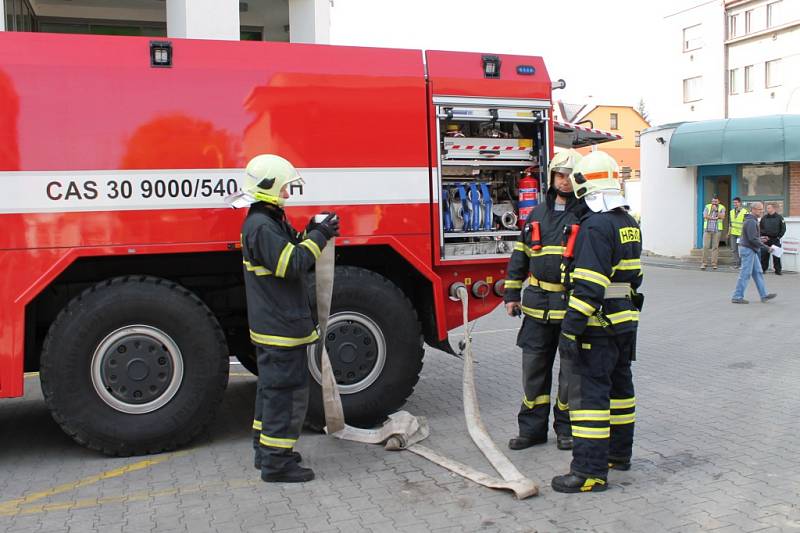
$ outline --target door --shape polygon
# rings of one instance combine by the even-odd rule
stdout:
[[[736,165],[722,165],[714,167],[698,167],[698,197],[697,228],[696,242],[698,248],[702,247],[704,226],[703,212],[705,205],[709,203],[715,195],[719,198],[720,204],[726,208],[726,216],[723,222],[723,231],[720,241],[720,246],[727,246],[727,236],[729,229],[729,220],[727,214],[731,206],[735,191],[733,190],[736,171]]]

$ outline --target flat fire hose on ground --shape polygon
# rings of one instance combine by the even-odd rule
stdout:
[[[466,288],[458,289],[458,296],[462,303],[465,337],[463,380],[463,403],[467,427],[472,440],[502,477],[497,478],[445,457],[418,443],[429,435],[429,429],[425,417],[416,417],[405,411],[394,413],[380,428],[372,429],[355,428],[345,423],[341,400],[324,342],[330,313],[334,275],[335,239],[331,239],[318,260],[316,267],[316,293],[322,352],[320,360],[322,379],[322,391],[327,433],[339,439],[371,444],[384,444],[386,450],[408,450],[429,460],[461,476],[487,487],[512,491],[519,500],[538,495],[538,484],[523,476],[493,442],[481,420],[474,383],[474,361],[468,329],[468,296]]]

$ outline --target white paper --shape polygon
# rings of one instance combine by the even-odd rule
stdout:
[[[783,248],[772,244],[771,248],[773,257],[778,258],[782,256],[784,251]]]

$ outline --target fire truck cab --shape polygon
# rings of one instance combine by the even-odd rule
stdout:
[[[79,443],[108,454],[125,455],[158,452],[185,444],[208,426],[227,385],[230,355],[255,370],[246,320],[242,257],[237,247],[244,212],[227,208],[222,199],[239,189],[246,160],[260,153],[278,153],[299,168],[306,183],[294,189],[286,211],[298,230],[317,212],[334,209],[341,218],[342,236],[337,240],[335,284],[327,344],[349,423],[370,425],[400,407],[412,392],[423,366],[423,343],[449,351],[448,331],[460,325],[460,304],[449,299],[451,285],[463,282],[470,290],[470,319],[488,313],[501,302],[506,263],[520,227],[518,181],[527,176],[543,183],[555,136],[579,131],[552,122],[551,82],[541,57],[292,44],[21,33],[0,33],[0,273],[0,397],[22,396],[25,372],[39,371],[44,398],[57,423]],[[319,387],[314,387],[309,418],[313,422],[323,419]],[[319,381],[319,350],[309,348],[309,372]]]

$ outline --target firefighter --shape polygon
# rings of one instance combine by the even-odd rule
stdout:
[[[618,164],[606,153],[598,151],[585,156],[575,168],[571,177],[576,197],[585,201],[589,211],[582,220],[576,242],[574,260],[564,275],[569,292],[567,313],[562,324],[559,349],[562,359],[567,358],[572,362],[568,392],[571,427],[574,444],[570,473],[552,478],[552,488],[559,492],[606,491],[608,469],[629,470],[634,429],[635,397],[630,364],[635,358],[636,332],[643,296],[636,292],[642,281],[640,228],[627,209],[618,178]]]
[[[581,156],[575,149],[556,153],[549,166],[550,183],[544,201],[532,210],[524,225],[509,262],[504,301],[509,316],[525,316],[517,340],[517,345],[522,348],[523,399],[518,415],[519,435],[509,440],[508,447],[516,451],[547,442],[548,422],[551,400],[552,370],[558,345],[561,323],[566,309],[565,288],[561,282],[562,244],[565,227],[578,223],[584,207],[574,196],[569,176]],[[567,369],[563,361],[558,379],[558,395],[553,407],[554,425],[558,448],[564,450],[573,448],[569,424],[566,379]],[[529,281],[521,300],[520,295],[523,282],[527,277]]]
[[[256,468],[261,468],[261,479],[266,482],[304,482],[314,479],[313,471],[298,464],[302,459],[299,453],[293,451],[303,424],[308,404],[309,380],[307,361],[307,346],[319,338],[309,301],[306,279],[328,240],[339,234],[339,222],[335,214],[329,213],[318,225],[312,218],[304,233],[298,233],[287,221],[283,208],[291,184],[303,181],[298,172],[288,161],[276,155],[265,154],[254,157],[247,165],[243,189],[233,206],[251,204],[242,228],[241,240],[250,337],[257,350],[258,382],[253,426]]]

